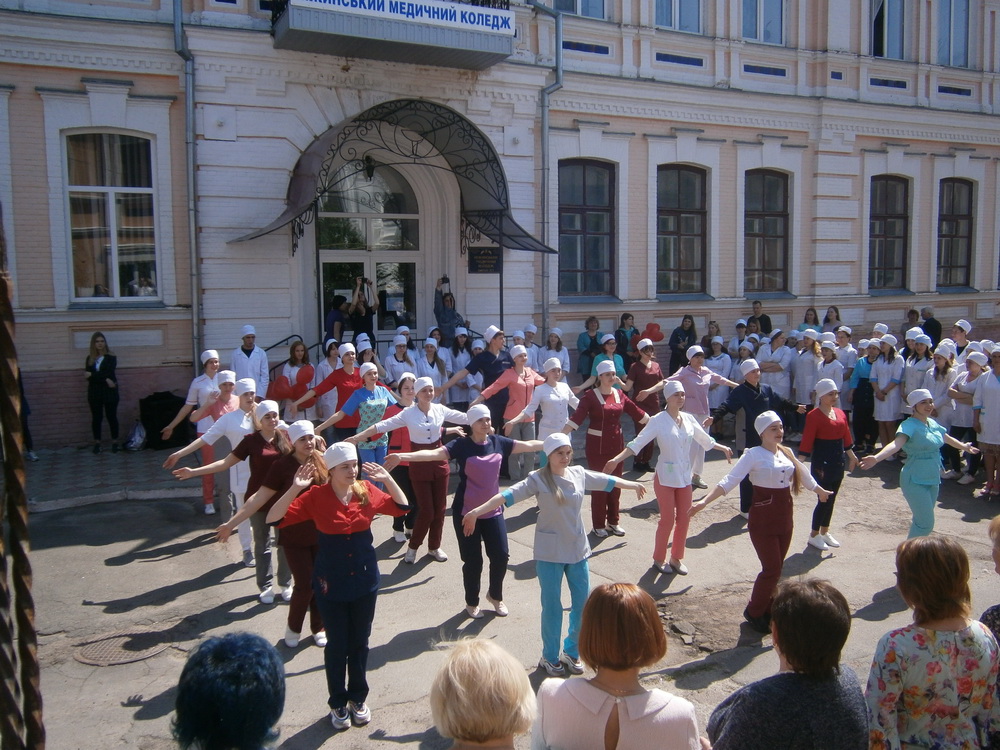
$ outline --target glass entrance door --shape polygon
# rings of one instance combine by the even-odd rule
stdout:
[[[407,324],[413,331],[413,339],[420,337],[424,334],[423,324],[417,302],[418,274],[417,263],[412,260],[377,259],[368,253],[359,256],[345,253],[328,254],[324,252],[321,256],[322,303],[324,315],[331,309],[335,297],[342,295],[350,305],[357,288],[358,280],[362,280],[362,294],[366,304],[373,305],[377,299],[378,305],[374,318],[375,338],[380,345],[378,349],[380,356],[384,353],[398,326]],[[350,328],[350,333],[344,336],[345,341],[354,337],[353,325],[349,321],[344,328]]]

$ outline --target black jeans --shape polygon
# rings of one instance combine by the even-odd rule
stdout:
[[[417,507],[414,499],[413,490],[409,475],[409,467],[401,465],[394,468],[390,473],[392,477],[403,492],[411,507],[408,513],[403,516],[397,516],[393,518],[392,526],[394,531],[404,531],[404,523],[406,528],[412,530],[417,511]]]
[[[112,441],[117,441],[119,437],[119,425],[117,415],[118,400],[88,399],[92,417],[91,425],[93,438],[95,442],[101,441],[102,421],[105,417],[108,423]]]
[[[331,709],[346,707],[347,701],[364,702],[369,692],[366,672],[369,649],[368,644],[378,596],[377,590],[360,598],[348,601],[334,601],[316,592],[316,599],[328,639],[324,652],[324,661],[329,695],[328,704]]]
[[[815,440],[813,448],[811,463],[811,474],[819,485],[833,494],[824,502],[817,501],[812,518],[812,530],[817,531],[821,528],[829,528],[835,502],[845,474],[845,452],[842,440]]]
[[[489,560],[489,576],[488,596],[497,601],[503,601],[503,585],[509,558],[509,551],[505,520],[502,514],[487,519],[478,518],[473,534],[468,537],[464,535],[461,511],[457,512],[453,509],[453,520],[461,558],[463,562],[462,570],[466,604],[470,606],[477,606],[479,602],[483,564],[483,547]]]

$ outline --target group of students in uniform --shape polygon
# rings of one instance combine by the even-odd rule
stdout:
[[[829,534],[830,514],[845,466],[857,464],[846,416],[840,408],[843,378],[820,377],[819,364],[807,399],[792,401],[763,381],[764,365],[751,357],[739,363],[740,384],[710,369],[701,346],[687,347],[687,365],[664,379],[651,339],[635,341],[637,360],[622,374],[609,341],[603,360],[593,362],[594,388],[568,388],[564,357],[542,355],[564,353],[558,328],[551,331],[544,350],[518,331],[509,350],[505,332],[491,325],[469,358],[450,356],[447,365],[437,354],[441,342],[428,335],[422,357],[438,374],[419,374],[404,330],[394,342],[393,365],[358,360],[359,350],[371,342],[327,343],[328,358],[336,346],[337,363],[325,378],[285,404],[283,425],[280,404],[268,398],[257,403],[258,386],[254,378],[219,370],[217,352],[204,352],[205,374],[191,385],[197,414],[214,419],[193,443],[169,456],[166,467],[226,435],[234,448],[227,458],[174,472],[181,479],[232,469],[237,472],[232,485],[238,512],[217,530],[221,540],[239,528],[247,565],[256,562],[260,601],[270,604],[278,594],[290,602],[285,643],[297,647],[307,612],[315,644],[324,646],[332,724],[337,729],[369,722],[365,662],[379,580],[370,522],[379,514],[394,516],[394,539],[407,547],[402,562],[413,563],[425,539],[432,560],[446,562],[442,533],[452,460],[460,477],[451,512],[463,568],[464,598],[468,617],[481,618],[481,580],[485,557],[488,565],[486,601],[501,618],[509,613],[502,594],[509,553],[502,507],[534,496],[538,502],[534,554],[542,599],[542,668],[552,676],[583,672],[577,640],[583,604],[589,590],[589,542],[583,515],[584,496],[590,491],[593,536],[622,535],[619,495],[624,488],[643,498],[645,485],[622,478],[622,463],[629,455],[650,457],[649,445],[660,446],[653,487],[660,513],[652,558],[655,570],[666,575],[687,575],[683,557],[689,517],[739,484],[742,506],[762,568],[744,616],[753,628],[767,630],[772,597],[791,538],[791,496],[801,486],[815,492],[818,498],[811,543],[824,549],[840,544]],[[731,460],[732,452],[708,434],[713,420],[742,410],[746,419],[745,452],[732,470],[700,503],[692,504],[693,487],[705,487],[698,472],[706,450],[719,449]],[[818,406],[806,417],[800,450],[813,453],[811,471],[783,443],[782,409],[805,413],[807,404]],[[923,449],[916,430],[903,430],[864,466],[889,457],[908,440],[913,458]],[[574,465],[569,434],[586,422],[586,468]],[[336,402],[311,419],[297,419],[301,408],[336,390]],[[928,434],[935,434],[926,400],[909,397]],[[265,559],[272,526],[279,529],[273,579]],[[625,412],[635,421],[638,435],[625,446],[620,421]],[[571,597],[568,632],[563,630],[562,578],[567,580]],[[244,366],[252,361],[253,343],[245,340],[232,359]],[[713,384],[733,389],[714,411],[709,398]],[[945,433],[940,441],[974,455],[978,449]],[[468,333],[457,326],[451,348],[463,353]],[[994,415],[994,402],[984,386],[979,407]],[[882,386],[872,374],[873,391],[891,392],[892,377]],[[467,385],[467,400],[454,399],[452,388]],[[515,484],[501,491],[501,477],[508,473]],[[415,364],[413,370],[391,371],[402,362]],[[1000,346],[993,360],[1000,371]],[[542,412],[536,436],[535,411]],[[879,346],[895,347],[888,337]]]

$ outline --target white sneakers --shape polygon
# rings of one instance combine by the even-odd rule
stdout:
[[[829,545],[827,544],[823,535],[809,536],[808,544],[822,551],[825,551],[830,549]]]
[[[957,479],[962,475],[958,472],[952,469],[947,470],[943,470],[940,475],[942,479],[951,480]]]
[[[214,503],[204,504],[204,515],[215,515],[216,511]]]
[[[292,598],[294,590],[293,585],[289,585],[281,591],[281,598],[286,602],[290,602]]]
[[[416,559],[416,549],[408,548],[403,558],[403,562],[407,564],[414,564]]]
[[[269,605],[273,603],[275,598],[275,594],[273,589],[270,585],[260,592],[259,597],[259,601],[263,604]]]
[[[833,537],[828,531],[825,535],[823,535],[825,541],[828,546],[834,548],[838,548],[841,546],[840,542]]]
[[[975,477],[971,474],[967,473],[963,473],[961,477],[958,480],[958,484],[965,485],[971,484],[975,482]]]
[[[290,648],[295,648],[298,646],[300,639],[300,633],[294,631],[290,628],[286,626],[286,631],[283,639],[286,646]]]
[[[440,549],[429,550],[428,555],[438,562],[444,562],[448,560],[448,555],[444,551]]]
[[[314,644],[318,647],[325,648],[328,642],[327,635],[325,631],[319,631],[313,635]]]
[[[616,536],[625,536],[625,531],[620,525],[614,524],[608,524],[606,527],[606,531]]]
[[[407,538],[403,531],[393,531],[393,538],[394,542],[399,543],[406,543]]]

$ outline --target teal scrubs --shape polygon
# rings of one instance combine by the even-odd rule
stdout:
[[[934,510],[941,482],[940,475],[942,463],[940,450],[945,441],[946,429],[929,417],[926,424],[912,417],[903,421],[896,433],[906,435],[908,439],[905,445],[907,460],[900,474],[900,487],[913,515],[908,538],[930,535],[934,525]]]

